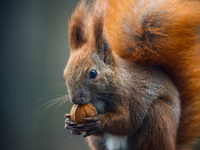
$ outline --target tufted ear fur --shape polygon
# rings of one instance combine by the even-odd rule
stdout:
[[[103,35],[104,26],[104,22],[106,11],[106,4],[107,6],[106,2],[105,2],[101,0],[97,0],[97,2],[96,0],[93,6],[93,17],[92,19],[93,23],[94,37],[95,41],[94,41],[96,45],[95,44],[96,48],[97,48],[102,45]]]
[[[87,32],[86,29],[87,18],[87,13],[88,9],[86,5],[86,1],[84,0],[82,0],[76,8],[74,12],[71,17],[71,21],[69,21],[69,29],[68,27],[69,34],[70,50],[71,52],[79,48],[85,43],[87,42],[88,38]]]
[[[106,32],[104,26],[104,22],[106,13],[106,9],[107,3],[106,1],[98,0],[94,3],[93,8],[93,19],[92,17],[93,25],[93,31],[95,47],[100,58],[106,64],[111,64],[111,53],[108,42],[106,36]]]

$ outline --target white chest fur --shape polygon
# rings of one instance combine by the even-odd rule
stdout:
[[[104,136],[104,140],[106,148],[109,150],[127,150],[128,148],[127,136],[116,136],[109,134],[106,133]]]

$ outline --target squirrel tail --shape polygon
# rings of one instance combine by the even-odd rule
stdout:
[[[177,136],[177,143],[178,149],[184,145],[193,144],[195,138],[200,135],[200,52],[199,35],[198,30],[200,26],[200,2],[196,1],[164,0],[117,0],[109,0],[107,8],[107,12],[105,22],[105,29],[109,36],[109,45],[114,52],[123,58],[131,61],[153,66],[158,66],[167,72],[173,80],[180,93],[182,111]]]

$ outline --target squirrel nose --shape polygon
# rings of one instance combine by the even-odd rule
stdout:
[[[81,99],[75,98],[73,100],[72,98],[72,103],[75,104],[83,104],[84,102],[84,100],[80,98]]]
[[[74,96],[70,98],[71,102],[74,104],[80,104],[80,98],[74,97]]]
[[[86,91],[86,88],[82,88],[80,89],[74,89],[69,91],[70,99],[72,103],[77,104],[84,104],[89,102],[91,97],[90,98],[90,93]]]
[[[71,96],[71,98],[70,98],[72,103],[77,104],[82,104],[86,103],[86,101],[83,96],[83,94],[78,95],[80,96]]]

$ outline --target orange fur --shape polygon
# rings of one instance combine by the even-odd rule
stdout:
[[[120,56],[131,61],[141,63],[147,65],[157,66],[166,71],[171,76],[181,95],[181,105],[182,109],[180,123],[178,130],[177,141],[178,149],[182,149],[184,145],[193,143],[196,137],[200,136],[200,48],[199,43],[198,28],[200,25],[200,6],[199,2],[192,1],[166,0],[156,0],[158,1],[148,0],[141,1],[137,0],[109,0],[107,8],[107,12],[105,20],[105,29],[109,37],[108,42],[112,50]]]

